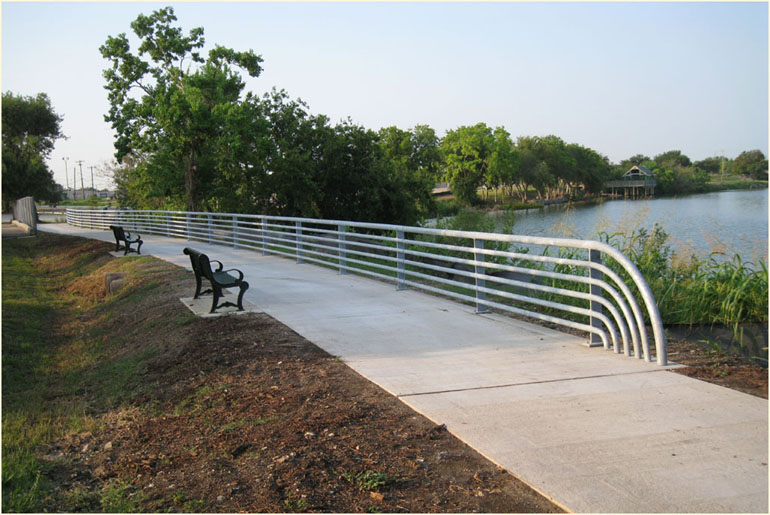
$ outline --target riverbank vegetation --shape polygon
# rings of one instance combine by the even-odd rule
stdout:
[[[410,224],[445,213],[430,193],[437,182],[448,181],[458,206],[476,206],[491,198],[506,197],[508,203],[524,204],[564,198],[572,199],[601,194],[603,183],[637,164],[648,164],[660,173],[661,193],[673,194],[701,190],[715,173],[713,157],[694,164],[679,151],[666,152],[652,159],[639,154],[616,165],[594,150],[552,135],[512,137],[504,127],[491,127],[483,123],[458,127],[440,137],[426,124],[407,130],[391,126],[375,131],[346,120],[334,124],[323,114],[311,114],[309,105],[276,88],[262,96],[246,91],[242,74],[256,79],[262,72],[262,58],[254,53],[217,47],[205,58],[198,53],[203,46],[203,28],[195,28],[186,35],[175,25],[174,9],[168,7],[138,18],[130,25],[142,44],[133,53],[125,35],[108,38],[100,51],[109,64],[104,73],[110,102],[107,118],[116,132],[116,165],[113,172],[120,204],[137,208],[251,213]],[[717,171],[734,175],[747,174],[761,178],[767,163],[760,151],[751,151],[720,167]]]
[[[651,231],[637,229],[628,234],[602,234],[601,239],[627,255],[638,268],[649,284],[659,307],[664,323],[672,325],[724,325],[732,328],[737,337],[742,323],[768,322],[768,267],[766,261],[746,262],[738,255],[724,257],[715,253],[705,258],[698,258],[693,255],[677,255],[668,241],[668,234],[656,224]]]

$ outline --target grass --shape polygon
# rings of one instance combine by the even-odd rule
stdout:
[[[348,482],[356,484],[360,490],[367,491],[377,491],[384,486],[398,482],[397,478],[392,477],[385,473],[372,470],[367,470],[358,473],[346,472],[342,474],[342,478]]]
[[[153,356],[152,350],[124,349],[121,340],[106,341],[102,324],[107,320],[98,314],[103,305],[128,303],[156,287],[151,275],[138,273],[144,260],[119,260],[108,271],[119,268],[139,277],[117,295],[102,299],[93,298],[107,265],[105,249],[96,244],[71,243],[76,239],[43,234],[34,239],[4,240],[2,252],[2,403],[2,511],[45,511],[53,494],[52,485],[45,480],[48,464],[36,457],[36,448],[67,433],[97,429],[99,423],[93,415],[95,410],[117,407],[143,391],[135,375]],[[71,511],[135,512],[140,500],[127,484],[113,483],[94,499],[92,494],[70,492],[67,502]]]

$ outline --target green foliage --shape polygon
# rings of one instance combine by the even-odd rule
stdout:
[[[761,150],[743,151],[733,162],[733,173],[738,174],[747,175],[756,180],[767,180],[768,176],[768,162]]]
[[[37,200],[55,203],[62,199],[62,190],[54,181],[52,172],[45,163],[53,148],[56,140],[63,137],[60,127],[62,119],[53,109],[47,94],[41,93],[34,97],[17,96],[10,92],[5,92],[2,97],[2,197],[5,204],[26,196],[32,196]]]
[[[385,473],[370,470],[357,473],[347,472],[342,475],[343,479],[358,486],[360,490],[369,491],[376,491],[389,484],[397,482],[397,479],[392,477]]]
[[[656,189],[660,194],[669,195],[704,192],[708,190],[707,185],[710,178],[708,172],[694,167],[686,168],[657,168],[653,170],[657,177],[657,182]]]
[[[629,234],[601,234],[602,240],[617,248],[629,257],[646,279],[658,304],[664,324],[722,324],[733,327],[737,334],[740,324],[747,322],[766,322],[768,313],[768,271],[766,262],[746,263],[737,254],[727,261],[714,254],[703,261],[692,256],[688,259],[679,259],[668,243],[668,234],[655,224],[652,231],[638,229]],[[622,278],[626,273],[618,269]]]
[[[250,93],[242,95],[245,83],[235,69],[239,68],[255,78],[261,71],[261,59],[252,52],[239,52],[218,46],[204,59],[197,53],[203,45],[203,28],[194,29],[186,36],[172,24],[176,19],[170,6],[148,16],[140,15],[131,25],[141,43],[137,52],[132,54],[125,34],[109,38],[100,50],[112,66],[104,71],[111,107],[107,118],[117,133],[116,156],[121,162],[115,174],[120,204],[149,209],[178,209],[270,214],[412,224],[433,210],[431,190],[438,165],[437,143],[431,129],[421,125],[414,129],[409,163],[388,158],[376,133],[347,121],[332,127],[325,115],[311,116],[304,102],[291,100],[285,92],[274,90],[260,98]]]
[[[207,188],[213,177],[226,171],[230,156],[221,154],[226,147],[217,144],[219,137],[238,130],[230,127],[240,119],[241,95],[245,83],[235,68],[243,69],[252,77],[259,76],[261,58],[252,52],[239,52],[218,46],[210,51],[207,59],[203,59],[198,52],[204,45],[203,28],[192,29],[187,36],[171,24],[176,20],[172,7],[166,7],[147,16],[141,15],[130,25],[141,42],[136,53],[132,53],[125,33],[108,39],[99,51],[112,65],[104,71],[110,106],[109,114],[105,118],[116,132],[116,158],[121,162],[125,156],[132,156],[142,164],[137,171],[136,181],[142,185],[142,174],[148,174],[153,180],[148,185],[145,177],[145,196],[159,198],[169,197],[183,202],[188,210],[197,211],[202,205],[201,190]]]
[[[441,147],[445,157],[445,179],[450,183],[452,191],[460,202],[466,205],[475,205],[478,201],[477,190],[485,182],[494,145],[494,137],[490,128],[483,123],[472,126],[464,126],[447,132],[442,141]]]
[[[101,496],[100,503],[101,511],[107,513],[134,513],[141,512],[141,503],[146,497],[144,493],[135,489],[132,485],[127,484],[120,481],[111,481],[103,491]]]
[[[685,155],[679,150],[671,150],[655,156],[654,160],[658,167],[665,168],[683,168],[691,166],[691,161],[689,157]]]
[[[695,162],[694,166],[699,169],[707,172],[710,174],[718,174],[722,172],[724,159],[717,157],[709,157],[699,161]],[[725,163],[725,168],[727,165]]]

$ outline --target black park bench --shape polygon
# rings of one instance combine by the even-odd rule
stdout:
[[[213,294],[213,300],[210,313],[214,313],[218,307],[230,306],[237,307],[239,311],[243,311],[242,301],[244,294],[249,287],[249,283],[243,280],[244,276],[240,270],[235,269],[223,270],[223,264],[217,260],[210,260],[207,255],[188,247],[182,251],[190,257],[191,263],[196,281],[195,299],[199,298],[201,295],[209,292]],[[224,302],[219,305],[219,299],[223,297],[222,288],[239,287],[240,290],[236,304],[229,302]],[[205,277],[211,285],[211,288],[201,292],[202,281]],[[211,263],[218,263],[217,269],[213,271]],[[231,272],[237,273],[237,277],[231,274]]]
[[[120,250],[125,250],[124,255],[128,255],[131,252],[135,252],[140,255],[140,249],[143,243],[139,234],[135,234],[133,238],[131,233],[126,231],[120,226],[110,225],[109,227],[113,232],[116,242],[116,252]],[[131,249],[131,245],[135,243],[137,244],[137,250]]]

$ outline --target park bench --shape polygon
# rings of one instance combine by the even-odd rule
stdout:
[[[212,293],[213,297],[212,307],[209,313],[214,313],[218,308],[228,306],[238,307],[238,311],[243,311],[243,307],[242,300],[245,292],[249,287],[249,283],[243,280],[244,276],[240,270],[235,269],[223,270],[223,264],[217,260],[210,260],[207,255],[188,247],[182,251],[190,257],[191,263],[196,281],[195,299],[206,293]],[[229,302],[219,303],[219,299],[223,298],[222,288],[238,287],[240,290],[236,304]],[[202,280],[205,278],[209,281],[211,288],[201,292]],[[213,271],[211,264],[212,262],[217,263],[218,267]],[[237,272],[237,277],[231,274],[231,272]]]
[[[143,243],[139,234],[135,234],[133,238],[131,233],[126,231],[120,226],[109,225],[110,228],[113,232],[116,242],[116,252],[122,249],[125,251],[123,255],[127,255],[131,252],[135,252],[140,255],[140,249]],[[137,250],[131,249],[131,245],[135,243],[137,244]]]

